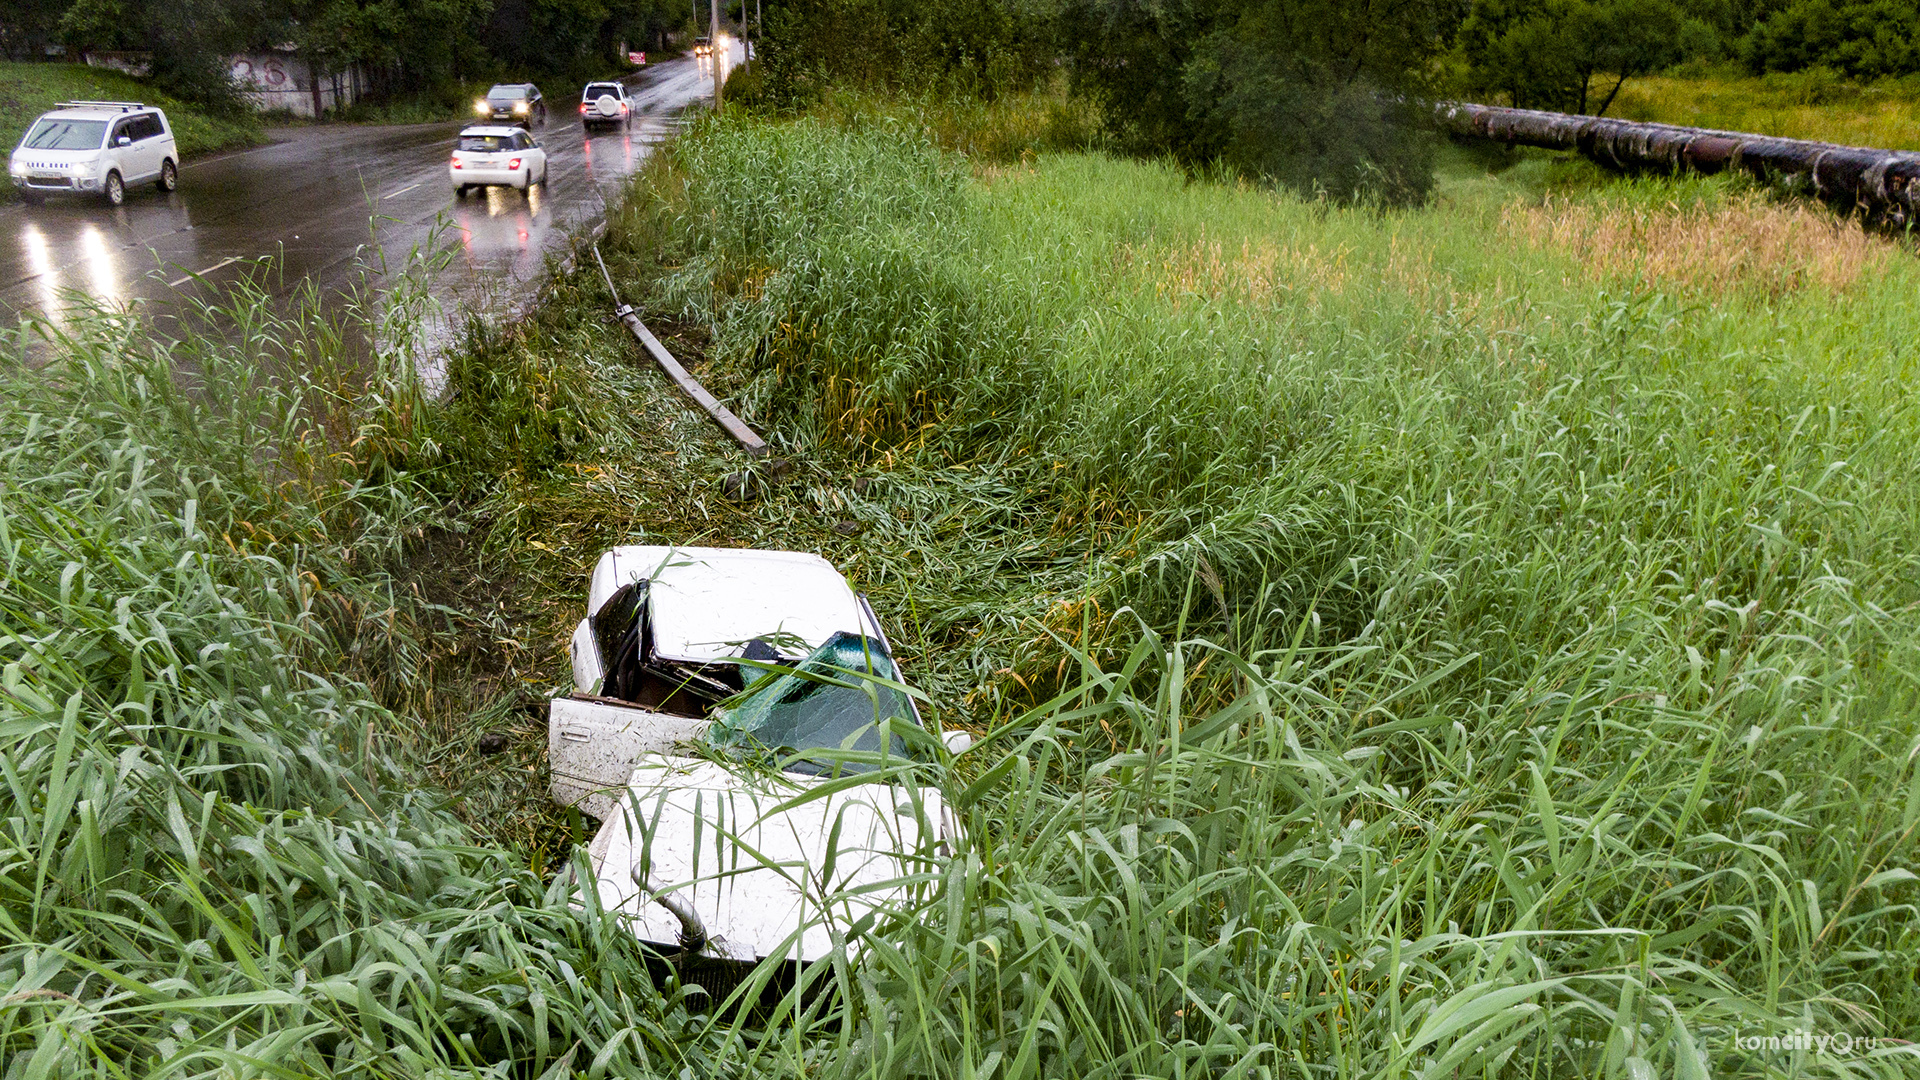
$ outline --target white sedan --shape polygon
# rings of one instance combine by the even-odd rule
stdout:
[[[468,127],[461,132],[449,166],[449,175],[457,195],[464,196],[472,187],[507,186],[524,190],[547,180],[547,155],[531,133],[517,127],[485,125]]]

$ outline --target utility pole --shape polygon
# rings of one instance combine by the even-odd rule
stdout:
[[[720,9],[720,0],[710,0],[711,27],[709,39],[711,44],[710,57],[712,66],[714,87],[714,108],[717,112],[722,107],[722,87],[724,82]]]

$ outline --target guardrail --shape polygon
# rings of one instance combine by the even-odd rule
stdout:
[[[1876,224],[1900,229],[1920,219],[1920,154],[1698,128],[1456,102],[1440,102],[1434,108],[1440,128],[1458,135],[1551,149],[1576,150],[1600,164],[1621,169],[1693,170],[1707,175],[1729,169],[1744,172],[1766,182],[1813,193],[1841,211],[1860,213]]]

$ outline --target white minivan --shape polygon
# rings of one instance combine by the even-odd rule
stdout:
[[[66,101],[37,119],[11,155],[8,174],[25,199],[35,201],[47,194],[98,193],[114,206],[123,203],[129,185],[152,181],[164,193],[177,188],[179,157],[175,139],[164,113],[160,109],[130,102]]]

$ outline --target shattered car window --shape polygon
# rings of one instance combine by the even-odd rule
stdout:
[[[674,715],[698,717],[704,715],[710,707],[739,692],[745,684],[734,665],[690,665],[660,658],[654,651],[648,600],[649,583],[643,579],[617,589],[590,622],[606,670],[599,695]]]
[[[898,681],[897,673],[889,656],[874,640],[840,631],[789,672],[765,679],[723,713],[709,729],[705,738],[713,746],[732,749],[755,748],[786,753],[820,749],[877,752],[881,749],[878,723],[891,718],[896,724],[915,724],[915,713],[905,693],[878,680]],[[820,773],[836,767],[845,772],[867,771],[871,766],[863,763],[802,761],[787,766],[793,770]],[[896,735],[890,740],[889,753],[906,755],[905,743]]]

